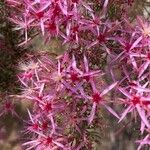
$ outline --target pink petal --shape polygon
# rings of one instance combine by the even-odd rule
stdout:
[[[96,88],[95,81],[94,83],[93,79],[91,79],[90,82],[93,92],[93,93],[97,93],[98,91]]]
[[[52,1],[47,1],[46,5],[42,6],[43,7],[39,10],[40,12],[44,11],[50,6],[51,2]]]
[[[34,122],[32,116],[29,110],[27,109],[29,117],[32,122],[33,124]]]
[[[101,105],[105,106],[106,109],[113,115],[117,118],[120,119],[119,115],[110,107],[104,104]]]
[[[42,33],[43,37],[45,35],[45,31],[43,19],[42,20],[41,18],[40,23]]]
[[[96,109],[97,104],[94,102],[92,108],[92,109],[89,116],[88,121],[89,126],[91,124],[93,120],[95,115]]]
[[[120,87],[118,88],[120,92],[126,96],[127,98],[132,99],[132,96],[129,94],[131,93],[129,93],[122,88]]]
[[[129,55],[130,56],[130,60],[133,66],[136,70],[138,69],[137,64],[133,56]]]
[[[98,44],[98,40],[97,40],[93,42],[86,47],[86,49],[89,49],[97,44]]]
[[[90,6],[85,3],[82,3],[83,6],[88,10],[92,12],[93,11],[90,7]]]
[[[144,37],[140,36],[132,45],[130,49],[131,50],[135,48],[142,39]]]
[[[116,82],[112,84],[105,89],[100,95],[102,96],[106,94],[115,87],[118,83],[119,82]]]
[[[40,86],[39,96],[40,96],[44,95],[42,94],[44,89],[45,83],[42,83],[41,88]]]
[[[139,72],[139,76],[137,77],[141,77],[144,72],[148,67],[150,63],[149,61],[145,62],[141,67]]]
[[[65,0],[60,1],[62,2],[59,1],[58,3],[61,10],[65,15],[68,15],[67,8],[67,1]]]
[[[22,84],[26,87],[28,87],[28,86],[18,75],[18,78]]]
[[[140,93],[141,92],[150,92],[150,89],[141,87],[135,86],[131,87],[136,90]]]
[[[84,56],[84,64],[86,72],[89,72],[88,61],[85,55]]]
[[[137,110],[141,118],[141,119],[148,128],[150,128],[150,125],[145,114],[144,110],[138,105],[136,105]]]
[[[130,111],[132,108],[132,106],[128,106],[122,114],[120,119],[119,119],[118,123],[120,123]]]
[[[146,55],[142,54],[134,53],[130,53],[130,56],[137,57],[141,57],[146,58]]]
[[[141,134],[143,134],[145,129],[145,125],[143,121],[141,119],[141,127],[140,128]]]
[[[107,7],[109,0],[105,0],[103,7]]]

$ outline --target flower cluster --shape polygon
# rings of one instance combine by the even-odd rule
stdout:
[[[39,34],[41,32],[47,43],[52,37],[60,38],[63,44],[67,44],[68,50],[62,55],[54,59],[44,55],[39,59],[34,60],[25,63],[21,65],[22,72],[17,76],[22,84],[22,94],[20,98],[27,99],[33,103],[33,107],[32,112],[28,110],[30,121],[24,121],[28,124],[24,132],[32,135],[31,139],[23,144],[28,150],[33,149],[49,150],[50,149],[79,150],[85,148],[90,149],[91,141],[86,130],[90,126],[95,126],[94,120],[97,118],[99,108],[104,108],[117,118],[120,123],[128,114],[140,124],[140,131],[141,135],[145,136],[143,139],[135,141],[139,144],[138,150],[139,150],[146,144],[150,145],[150,56],[150,23],[139,16],[132,23],[127,13],[122,14],[119,19],[115,21],[109,17],[109,7],[112,2],[107,0],[100,2],[81,0],[7,0],[7,3],[16,10],[10,20],[16,24],[15,29],[24,33],[25,37],[25,41],[20,44],[22,45],[30,40],[29,33],[36,32]],[[95,64],[88,63],[89,59],[95,59],[97,62],[100,53],[100,59],[105,62],[102,68],[98,67],[102,64],[96,65],[97,69],[94,68]],[[120,114],[109,106],[110,103],[121,106],[122,110]],[[104,84],[105,76],[111,76],[112,82],[108,85]],[[113,88],[116,95],[115,100],[108,94]],[[73,49],[75,46],[83,55],[81,56],[78,52],[74,54]],[[99,4],[100,11],[95,11],[95,4]],[[127,5],[132,5],[135,1],[127,1]],[[119,2],[117,0],[113,2]]]
[[[88,11],[90,11],[92,14],[92,10],[90,6],[91,4],[86,2],[82,0],[44,0],[40,1],[34,0],[36,1],[25,0],[27,1],[21,0],[17,1],[13,0],[7,0],[8,4],[13,7],[17,8],[17,14],[13,14],[13,16],[9,19],[12,21],[16,24],[16,30],[20,30],[24,31],[25,38],[25,42],[21,43],[22,44],[26,43],[31,38],[28,38],[28,33],[29,33],[31,29],[36,29],[37,31],[41,31],[43,36],[45,36],[46,40],[50,39],[52,37],[62,37],[64,38],[64,42],[71,41],[79,43],[79,34],[80,32],[85,30],[86,28],[86,20],[84,20],[83,11],[84,13]]]
[[[142,146],[146,144],[150,144],[149,138],[150,120],[149,121],[150,107],[150,61],[149,57],[150,53],[150,45],[149,22],[146,21],[140,17],[138,17],[135,25],[131,27],[131,32],[128,31],[121,35],[121,37],[117,39],[120,45],[120,53],[117,53],[117,54],[112,61],[114,65],[109,67],[113,80],[116,81],[115,68],[118,67],[121,75],[120,74],[120,79],[118,89],[123,95],[117,100],[119,101],[121,105],[123,105],[124,110],[121,114],[119,121],[120,123],[130,112],[132,118],[136,119],[140,119],[141,125],[140,129],[141,135],[145,135],[145,131],[147,133],[148,131],[148,135],[142,140],[137,141],[137,143],[140,143],[138,150],[141,149]]]
[[[21,30],[22,34],[24,34],[25,40],[19,44],[22,45],[28,42],[27,41],[31,40],[30,34],[33,32],[36,34],[42,33],[44,37],[45,41],[49,41],[52,37],[56,37],[61,39],[65,45],[67,42],[70,46],[74,45],[81,45],[87,48],[90,48],[96,45],[104,45],[108,41],[113,40],[112,36],[114,29],[118,27],[118,22],[112,21],[107,20],[106,13],[107,12],[108,0],[101,2],[93,2],[81,0],[44,0],[40,1],[36,0],[33,1],[27,0],[26,1],[22,0],[17,1],[15,0],[7,0],[7,4],[16,10],[12,12],[12,16],[9,19],[16,25],[14,29],[17,30]],[[94,9],[96,4],[100,5],[101,10],[99,16]]]
[[[97,108],[104,107],[115,116],[119,119],[119,117],[108,104],[112,102],[104,96],[117,85],[118,81],[106,87],[98,82],[100,81],[97,79],[104,75],[101,70],[93,70],[89,68],[89,64],[85,55],[83,58],[83,62],[76,62],[75,56],[70,57],[66,54],[57,58],[57,62],[48,58],[47,56],[43,56],[39,59],[37,63],[31,62],[21,65],[22,70],[24,70],[18,77],[22,84],[23,93],[21,97],[30,101],[33,103],[32,114],[28,109],[28,113],[31,120],[27,121],[27,127],[24,133],[32,133],[31,141],[29,141],[23,144],[24,146],[28,145],[30,150],[31,148],[39,149],[54,149],[58,148],[67,149],[79,149],[86,146],[89,142],[87,137],[86,128],[88,128],[88,124],[91,125],[97,111],[96,107]],[[74,136],[71,139],[70,136]],[[74,140],[76,143],[75,145]]]

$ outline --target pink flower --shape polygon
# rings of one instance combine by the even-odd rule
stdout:
[[[101,22],[101,23],[96,31],[95,32],[95,28],[93,26],[92,33],[94,34],[94,38],[96,38],[92,41],[94,42],[88,42],[87,46],[85,47],[88,49],[89,49],[94,46],[96,45],[100,45],[106,47],[107,47],[106,45],[108,41],[112,40],[116,40],[115,39],[112,35],[113,35],[113,33],[118,26],[118,24],[116,21],[115,25],[112,23],[105,21],[106,22]]]
[[[11,114],[11,115],[16,117],[19,118],[18,114],[16,113],[14,104],[9,100],[5,100],[1,103],[0,110],[0,117],[6,115],[7,114]]]
[[[135,111],[139,114],[140,117],[142,122],[149,128],[150,126],[150,124],[147,117],[147,113],[150,113],[149,112],[149,111],[147,112],[147,109],[149,107],[150,103],[150,97],[148,97],[144,96],[144,92],[134,92],[134,90],[130,90],[130,92],[128,92],[122,88],[121,87],[117,88],[128,98],[124,99],[121,98],[120,100],[123,101],[121,102],[127,106],[127,107],[122,114],[120,119],[119,122],[123,120],[125,116],[129,113],[131,113]]]
[[[43,150],[47,150],[52,149],[52,150],[60,148],[64,148],[65,146],[60,142],[63,142],[65,139],[64,138],[60,136],[60,137],[56,135],[47,136],[42,133],[38,132],[36,132],[37,136],[38,137],[35,137],[29,141],[24,143],[23,146],[27,146],[29,148],[27,148],[28,150],[33,149],[33,148],[37,150],[39,149]]]
[[[147,19],[147,21],[141,17],[138,16],[137,19],[137,23],[136,28],[137,30],[136,31],[138,32],[142,35],[145,40],[147,39],[147,41],[150,37],[150,23]]]
[[[99,104],[103,106],[112,114],[119,119],[120,118],[116,112],[110,107],[108,105],[107,106],[105,101],[103,97],[103,96],[113,89],[117,84],[119,82],[116,82],[112,84],[105,89],[101,92],[98,91],[95,84],[93,80],[91,80],[92,91],[93,95],[92,96],[88,96],[91,101],[92,99],[93,103],[93,104],[91,112],[88,120],[88,121],[90,125],[93,120],[95,115],[96,109],[96,108]]]

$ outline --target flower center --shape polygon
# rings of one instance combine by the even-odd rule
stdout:
[[[79,26],[77,26],[79,25],[75,26],[72,28],[72,32],[75,33],[79,31]]]
[[[11,109],[11,103],[6,103],[5,106],[6,109]]]
[[[52,138],[51,137],[47,137],[46,142],[47,146],[48,145],[52,143]]]
[[[150,53],[148,53],[147,57],[150,61]]]
[[[125,47],[125,49],[128,53],[130,51],[131,45],[132,44],[127,43]]]
[[[44,12],[42,11],[37,13],[36,14],[37,18],[40,19],[44,16]]]
[[[79,80],[78,75],[77,73],[72,73],[70,79],[71,77],[72,82],[78,81]]]
[[[32,128],[35,130],[39,129],[38,128],[38,124],[36,123],[32,125]]]
[[[135,97],[137,96],[133,97],[132,101],[133,105],[136,105],[140,103],[140,97]]]
[[[100,44],[101,43],[102,43],[106,41],[106,39],[105,35],[101,34],[97,37],[97,38]]]
[[[102,99],[100,95],[98,94],[100,93],[96,93],[92,95],[93,101],[94,102],[99,103]]]
[[[52,104],[51,103],[47,103],[45,106],[44,110],[47,112],[51,111],[52,109]]]
[[[48,29],[51,31],[55,31],[56,30],[56,26],[54,22],[52,24],[51,22],[48,26]]]
[[[42,125],[43,130],[46,130],[48,127],[48,123],[47,122],[43,122]]]

